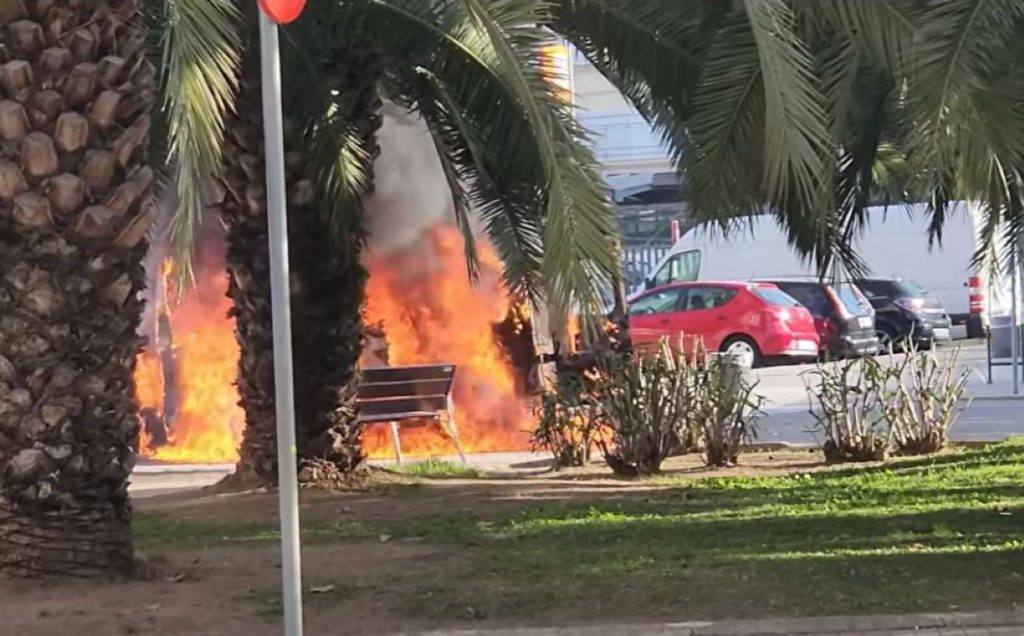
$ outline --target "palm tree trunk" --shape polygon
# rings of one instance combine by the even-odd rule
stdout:
[[[0,135],[7,153],[0,161],[0,576],[97,576],[128,572],[133,563],[128,482],[139,424],[132,372],[141,341],[137,334],[143,306],[145,235],[156,213],[148,192],[153,173],[143,164],[155,78],[144,56],[143,26],[136,0],[28,2],[8,0],[0,13]]]
[[[367,274],[360,261],[365,238],[360,210],[353,217],[344,236],[333,236],[317,213],[314,178],[299,139],[286,139],[290,254],[297,435],[301,478],[310,481],[341,479],[365,467],[355,402],[357,364],[362,351],[361,311]],[[225,191],[221,212],[227,224],[229,288],[240,351],[238,386],[247,421],[235,479],[243,483],[274,482],[277,475],[276,434],[271,325],[271,308],[263,157],[260,142],[262,131],[259,84],[247,83],[238,97],[238,120],[231,126],[225,156]],[[369,158],[376,156],[373,146],[379,121],[375,114],[379,101],[361,99],[356,102],[374,107],[364,119]]]

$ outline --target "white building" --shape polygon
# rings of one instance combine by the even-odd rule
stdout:
[[[602,170],[618,212],[620,230],[624,238],[625,270],[630,283],[635,285],[673,243],[673,220],[681,231],[686,229],[685,215],[679,192],[679,180],[668,154],[667,148],[658,135],[610,82],[581,54],[573,53],[570,80],[577,118],[590,131],[596,157],[602,164]]]

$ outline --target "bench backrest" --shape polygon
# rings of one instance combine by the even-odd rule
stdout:
[[[359,419],[366,422],[398,420],[436,416],[449,408],[449,399],[456,366],[448,364],[405,367],[388,367],[364,369],[357,397],[360,415]]]

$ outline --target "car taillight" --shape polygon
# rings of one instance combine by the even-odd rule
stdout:
[[[898,298],[893,302],[898,306],[912,313],[920,312],[924,306],[924,300],[920,298]]]

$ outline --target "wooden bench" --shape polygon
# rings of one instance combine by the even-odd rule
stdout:
[[[447,364],[404,367],[385,367],[364,369],[358,392],[359,421],[366,424],[389,422],[396,459],[399,464],[403,462],[399,432],[400,422],[411,420],[433,420],[439,423],[443,432],[451,439],[463,464],[467,463],[459,440],[451,394],[456,366]]]

